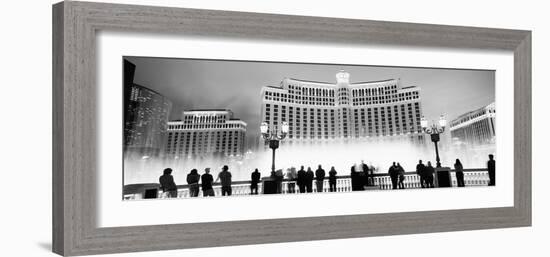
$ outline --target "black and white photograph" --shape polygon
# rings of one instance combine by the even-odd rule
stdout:
[[[177,0],[23,0],[3,3],[2,84],[1,168],[4,196],[0,222],[3,239],[0,256],[241,257],[331,257],[345,255],[427,257],[512,256],[548,256],[544,242],[550,233],[550,193],[548,165],[550,90],[547,73],[550,39],[547,3],[531,0],[516,2],[466,0],[442,3],[434,0],[409,1],[215,0],[187,1]]]
[[[206,197],[260,196],[266,194],[282,194],[297,198],[301,194],[317,194],[380,190],[432,190],[437,187],[449,190],[465,190],[469,187],[487,187],[496,185],[496,149],[495,70],[447,69],[432,67],[402,67],[307,63],[264,62],[258,61],[166,58],[126,56],[122,60],[123,84],[123,200]]]

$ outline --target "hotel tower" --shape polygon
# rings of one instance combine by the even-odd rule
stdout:
[[[289,124],[289,132],[286,139],[281,143],[298,144],[311,144],[337,142],[351,142],[361,140],[406,140],[415,144],[424,144],[424,137],[420,123],[422,112],[418,87],[402,87],[400,79],[392,79],[377,81],[358,82],[350,83],[350,73],[341,71],[336,74],[336,83],[311,81],[289,78],[283,79],[279,85],[263,87],[261,94],[262,101],[260,122],[267,122],[271,129],[278,129],[284,121]],[[260,145],[265,144],[261,139]]]

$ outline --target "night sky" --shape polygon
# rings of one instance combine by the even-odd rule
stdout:
[[[176,59],[142,57],[124,57],[136,65],[135,83],[145,86],[158,92],[169,98],[174,105],[170,116],[171,120],[180,119],[182,110],[222,108],[232,110],[236,118],[244,120],[247,124],[247,141],[249,146],[255,145],[254,141],[259,135],[261,100],[261,88],[265,86],[277,86],[285,77],[306,80],[335,83],[335,75],[340,69],[350,73],[350,83],[401,78],[401,87],[416,86],[421,88],[420,95],[424,116],[430,120],[437,120],[440,114],[445,114],[449,121],[464,113],[491,103],[495,98],[495,71],[390,67],[313,64],[279,63],[235,61]]]

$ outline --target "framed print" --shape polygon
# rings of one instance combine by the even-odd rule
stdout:
[[[67,1],[53,5],[53,251],[64,256],[344,238],[527,226],[531,226],[531,31],[250,13]]]

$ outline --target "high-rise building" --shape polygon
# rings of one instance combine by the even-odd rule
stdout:
[[[166,156],[171,157],[222,157],[220,158],[234,156],[239,157],[243,156],[245,147],[245,136],[247,124],[241,120],[233,118],[233,112],[226,109],[217,109],[205,110],[196,110],[184,111],[182,115],[182,120],[176,121],[170,121],[168,124],[168,135],[165,150]]]
[[[143,86],[134,83],[133,79],[135,71],[135,65],[128,61],[124,60],[124,131],[123,139],[125,157],[138,157],[138,158],[159,156],[164,142],[164,138],[167,126],[168,117],[171,110],[172,104],[167,98],[155,91]]]
[[[476,145],[493,144],[495,139],[495,104],[494,102],[488,105],[461,115],[451,121],[450,126],[451,137],[456,141],[470,145]]]
[[[336,83],[310,81],[286,78],[277,86],[270,86],[262,88],[261,122],[267,122],[271,128],[277,128],[284,122],[288,122],[289,130],[287,138],[283,142],[294,144],[340,141],[377,140],[383,139],[392,140],[407,140],[416,144],[424,144],[424,137],[420,123],[422,112],[418,87],[401,87],[401,79],[391,79],[387,80],[350,83],[350,74],[344,71],[336,73]]]

